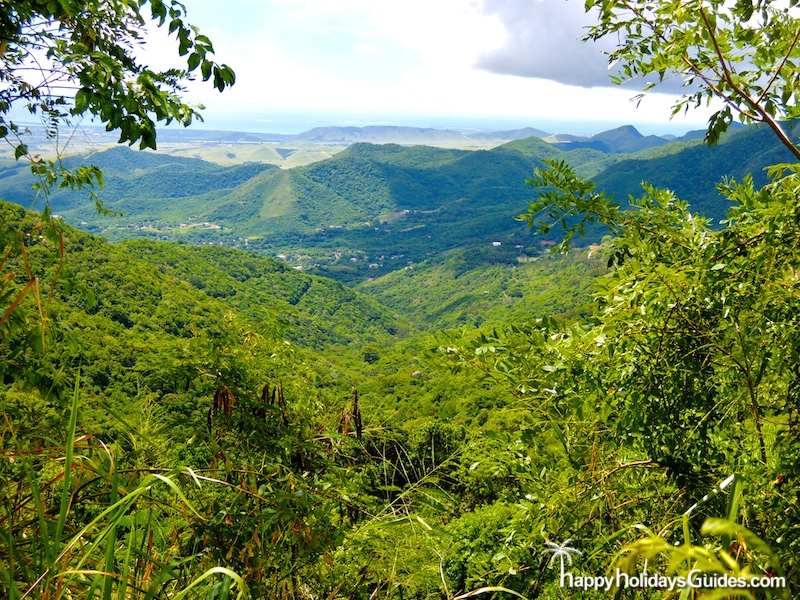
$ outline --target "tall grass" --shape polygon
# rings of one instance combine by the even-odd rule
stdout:
[[[235,573],[223,567],[203,564],[202,556],[186,554],[183,533],[194,521],[205,519],[187,497],[179,483],[182,477],[193,477],[189,469],[165,473],[150,473],[141,469],[118,469],[115,452],[101,441],[77,433],[80,392],[80,380],[78,376],[72,398],[64,448],[45,448],[32,454],[10,451],[2,455],[4,479],[0,524],[0,597],[11,599],[59,600],[63,598],[82,598],[108,600],[197,597],[242,599],[248,596],[247,584]]]
[[[645,572],[648,566],[667,574],[681,575],[687,578],[693,573],[697,575],[723,575],[732,578],[780,578],[782,585],[771,588],[754,589],[719,587],[700,591],[699,598],[783,598],[788,600],[791,595],[786,583],[785,573],[776,554],[768,544],[738,522],[740,517],[742,497],[741,491],[742,483],[735,475],[731,475],[714,488],[663,531],[653,532],[641,526],[647,532],[646,536],[624,546],[617,555],[613,565],[628,573]],[[706,517],[698,533],[691,530],[690,518],[701,506],[722,495],[730,486],[734,484],[728,498],[727,518]],[[681,597],[692,597],[687,587],[681,593]],[[679,528],[680,534],[672,530]]]

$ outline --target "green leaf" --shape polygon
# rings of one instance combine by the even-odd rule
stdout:
[[[199,66],[201,62],[201,56],[197,52],[193,52],[189,57],[187,62],[188,64],[188,68],[190,72],[195,70]]]
[[[155,472],[152,476],[168,485],[178,497],[196,516],[202,520],[205,520],[202,516],[192,505],[185,496],[182,491],[172,479]]]

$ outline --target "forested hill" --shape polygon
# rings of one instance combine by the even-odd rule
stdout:
[[[233,321],[278,341],[285,339],[301,346],[319,348],[337,344],[381,342],[397,334],[405,326],[392,313],[367,297],[330,279],[301,273],[274,259],[218,246],[196,247],[168,242],[141,240],[115,244],[65,226],[67,254],[63,264],[40,263],[43,272],[58,268],[58,310],[68,322],[94,330],[99,338],[109,337],[117,343],[135,347],[155,335],[177,342],[196,333],[208,330],[210,321],[224,322],[223,315],[229,312]],[[37,217],[16,206],[0,201],[0,226],[4,234],[30,230]],[[34,258],[46,259],[37,245],[31,251]]]
[[[672,189],[697,211],[718,221],[728,208],[714,187],[726,176],[740,177],[749,172],[762,179],[764,166],[787,159],[786,151],[762,127],[735,129],[712,148],[697,140],[677,141],[627,154],[606,152],[590,147],[562,148],[534,137],[513,141],[486,152],[415,146],[356,144],[328,160],[288,170],[253,163],[225,167],[199,160],[116,148],[87,157],[106,170],[107,187],[100,194],[107,207],[123,216],[100,216],[84,195],[61,191],[51,198],[54,209],[67,220],[112,239],[143,237],[215,243],[281,256],[291,265],[346,281],[362,281],[429,259],[454,248],[503,246],[489,262],[508,259],[510,254],[536,256],[550,240],[537,239],[514,217],[524,211],[537,192],[524,182],[545,159],[563,159],[620,200],[639,193],[642,180]],[[6,198],[25,204],[31,202],[30,177],[23,165],[11,165],[0,171],[0,191]]]
[[[321,348],[335,344],[362,344],[386,341],[407,329],[407,322],[366,296],[328,278],[300,273],[281,261],[234,249],[217,246],[199,246],[144,240],[135,240],[119,244],[119,251],[158,268],[159,272],[187,283],[207,297],[218,300],[254,322],[260,330],[271,331],[274,336],[284,338],[304,346]]]
[[[176,210],[186,216],[191,209],[184,199],[232,188],[245,182],[260,173],[278,169],[273,166],[260,163],[248,163],[226,167],[198,159],[148,152],[140,152],[119,146],[110,149],[85,155],[70,156],[64,159],[64,167],[70,169],[83,164],[92,164],[102,169],[105,184],[100,193],[108,208],[130,215],[152,214],[155,219],[165,211]],[[41,205],[41,199],[31,185],[33,181],[27,164],[12,162],[0,163],[0,197],[28,206]],[[99,226],[106,222],[92,209],[94,202],[90,200],[86,191],[57,190],[51,199],[53,208],[67,215],[85,215]]]
[[[767,182],[765,166],[793,161],[792,154],[776,138],[767,126],[734,129],[726,135],[718,146],[711,146],[698,142],[688,144],[678,152],[659,155],[658,149],[653,156],[635,156],[612,165],[599,174],[594,179],[599,188],[612,192],[618,199],[640,194],[642,182],[670,189],[680,198],[687,200],[695,211],[716,221],[722,219],[730,204],[723,200],[714,187],[726,177],[740,180],[750,174],[758,186]],[[800,134],[800,121],[786,127],[795,138]]]
[[[546,315],[567,320],[575,319],[588,312],[593,304],[591,293],[597,277],[605,271],[606,264],[600,253],[585,249],[572,250],[568,255],[545,254],[529,258],[523,262],[506,262],[496,259],[491,249],[470,248],[450,251],[424,262],[363,282],[358,288],[411,319],[421,327],[435,329],[467,325],[477,327],[517,321],[523,322]]]

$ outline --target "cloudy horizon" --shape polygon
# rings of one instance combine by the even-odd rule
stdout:
[[[190,83],[186,95],[188,102],[205,105],[203,128],[295,133],[318,125],[398,125],[477,130],[508,129],[531,126],[555,133],[589,134],[623,124],[635,124],[643,133],[679,133],[704,126],[711,110],[701,110],[669,120],[670,108],[678,96],[666,93],[648,93],[638,107],[631,99],[640,91],[633,87],[620,88],[610,83],[606,57],[609,45],[581,42],[582,30],[591,20],[579,0],[403,0],[340,0],[334,4],[324,0],[230,0],[223,5],[217,0],[190,0],[186,3],[190,21],[213,40],[219,61],[229,63],[237,73],[237,85],[219,95],[208,84]],[[176,44],[163,29],[151,34],[142,57],[158,69],[176,65]],[[680,91],[674,82],[665,91]]]

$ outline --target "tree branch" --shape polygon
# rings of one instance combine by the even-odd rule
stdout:
[[[714,29],[704,9],[700,6],[699,11],[723,71],[724,78],[730,88],[737,94],[759,115],[761,120],[767,124],[781,141],[790,151],[796,158],[800,160],[800,147],[794,144],[777,121],[769,114],[761,104],[752,99],[747,92],[737,85],[733,78],[732,74],[727,65],[722,51],[714,33]]]
[[[800,28],[799,26],[797,32],[786,54],[770,80],[765,87],[757,102],[761,103],[774,83],[777,79],[792,53],[800,40]]]

